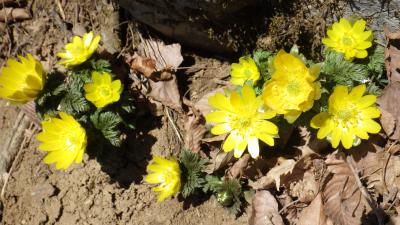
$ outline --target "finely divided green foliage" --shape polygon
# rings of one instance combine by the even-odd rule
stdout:
[[[180,160],[182,167],[183,179],[182,196],[185,198],[196,191],[196,189],[201,188],[205,182],[204,177],[205,173],[203,171],[208,161],[207,159],[200,157],[200,155],[196,153],[192,152],[188,150],[182,150],[180,156]]]
[[[215,194],[219,203],[223,206],[227,208],[230,213],[236,214],[240,212],[241,204],[242,189],[241,185],[239,181],[235,179],[226,179],[222,180],[218,176],[207,175],[205,179],[206,181],[203,187],[203,191],[206,192],[212,191]]]
[[[345,60],[343,54],[337,53],[333,51],[326,51],[324,55],[325,56],[325,60],[321,69],[320,79],[326,79],[326,84],[333,86],[337,84],[346,85],[344,86],[353,87],[357,83],[363,83],[367,81],[369,73],[367,67],[363,64],[358,64]]]
[[[134,112],[134,104],[133,100],[129,95],[128,91],[122,92],[120,101],[100,109],[97,109],[93,104],[86,100],[84,88],[85,84],[91,82],[91,75],[92,71],[111,72],[111,66],[108,61],[101,59],[96,60],[92,59],[83,65],[68,71],[66,76],[58,72],[50,73],[42,95],[37,99],[36,104],[37,112],[39,117],[43,118],[45,114],[51,116],[55,116],[59,111],[63,111],[73,116],[86,130],[88,134],[92,136],[88,139],[95,143],[106,144],[117,147],[122,145],[121,136],[123,132],[135,128],[132,124],[132,116]]]

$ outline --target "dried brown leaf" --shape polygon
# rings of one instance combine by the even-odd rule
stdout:
[[[315,198],[319,191],[319,185],[316,179],[314,174],[311,170],[307,170],[303,175],[302,179],[295,181],[293,181],[289,182],[289,188],[288,190],[290,195],[294,197],[297,197],[300,202],[308,203],[312,201]]]
[[[354,225],[361,224],[361,218],[366,211],[370,209],[357,183],[357,179],[354,175],[350,167],[345,160],[343,155],[335,153],[328,156],[326,160],[327,169],[332,175],[330,179],[326,183],[322,192],[322,194],[324,205],[324,212],[335,224],[346,225]]]
[[[269,191],[265,190],[260,190],[262,191],[257,191],[253,198],[252,207],[252,211],[251,215],[249,219],[249,225],[284,225],[283,221],[279,213],[278,208],[278,203],[274,197]]]
[[[367,181],[368,188],[374,188],[377,194],[386,195],[394,188],[400,190],[400,157],[396,155],[393,155],[388,152],[384,151],[380,151],[378,152],[368,152],[366,156],[361,159],[357,164],[357,165],[363,173],[363,177],[365,177]]]
[[[391,82],[400,81],[400,32],[393,32],[395,33],[390,32],[388,28],[384,27],[384,32],[386,36],[387,44],[385,50],[385,64],[388,78]]]
[[[148,96],[161,103],[166,106],[176,110],[181,111],[182,107],[181,97],[179,92],[178,87],[177,81],[175,75],[173,75],[171,80],[165,81],[159,81],[157,82],[149,79],[149,83],[150,89],[148,93]]]
[[[296,225],[333,225],[332,221],[325,215],[323,208],[323,203],[321,194],[318,194],[315,198],[311,203],[311,204],[302,210],[299,216],[298,223],[297,221]]]
[[[156,64],[155,65],[156,71],[160,71],[166,68],[171,68],[175,69],[179,67],[179,65],[183,62],[183,58],[181,52],[181,48],[180,44],[174,43],[176,44],[166,45],[161,41],[157,40],[152,40],[146,39],[138,46],[139,54],[150,58],[155,59]]]
[[[270,170],[268,172],[266,175],[255,182],[253,182],[250,186],[255,189],[264,189],[269,188],[275,183],[277,191],[278,190],[279,190],[281,178],[286,175],[291,173],[296,165],[296,161],[292,159],[279,158],[278,161],[278,165],[277,165]]]
[[[380,121],[385,132],[389,137],[390,139],[399,140],[400,138],[400,107],[398,107],[400,104],[400,82],[392,82],[387,86],[386,86],[382,94],[378,99],[377,102],[381,111],[382,115]]]
[[[216,150],[211,152],[210,153],[210,158],[211,156],[210,162],[207,166],[205,170],[206,173],[210,174],[216,171],[221,168],[225,167],[233,158],[233,151],[229,152],[225,152],[222,150]]]
[[[195,152],[199,152],[201,149],[201,142],[204,135],[207,131],[205,127],[205,121],[203,116],[198,112],[194,113],[195,109],[191,109],[187,115],[185,116],[184,127],[186,133],[185,134],[184,140],[185,148]]]
[[[244,169],[248,166],[249,161],[251,160],[251,156],[248,154],[244,154],[240,159],[236,161],[233,165],[228,171],[227,173],[228,177],[232,178],[236,178],[243,174]]]
[[[310,132],[309,128],[302,126],[300,127],[299,128],[299,133],[302,140],[300,146],[296,146],[301,152],[303,157],[312,154],[318,153],[329,146],[327,141],[321,140],[317,138],[317,137]]]
[[[156,62],[154,59],[150,58],[143,57],[139,56],[136,56],[129,62],[131,69],[139,72],[145,76],[149,78],[150,78],[152,74],[156,71]]]
[[[22,8],[2,8],[4,9],[0,9],[0,21],[3,22],[12,22],[20,20],[28,19],[32,18],[31,17],[27,10]]]

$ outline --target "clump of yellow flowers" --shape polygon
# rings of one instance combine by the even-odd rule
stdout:
[[[181,187],[181,172],[179,164],[176,159],[166,159],[162,157],[158,156],[153,156],[152,162],[147,166],[147,170],[149,173],[145,178],[145,182],[152,184],[161,184],[157,187],[153,187],[153,191],[161,193],[158,198],[158,202],[164,201],[167,198],[179,192]]]
[[[228,152],[234,150],[234,156],[237,158],[241,157],[247,146],[250,154],[253,158],[257,158],[259,155],[259,147],[258,138],[270,146],[274,146],[274,139],[278,133],[278,127],[267,119],[275,117],[275,112],[265,109],[261,96],[257,97],[252,86],[244,85],[241,91],[233,91],[228,97],[220,93],[218,93],[210,97],[208,101],[211,106],[217,110],[206,115],[206,121],[209,123],[213,123],[216,125],[211,129],[211,133],[215,135],[229,134],[223,145],[223,151]]]
[[[231,79],[230,81],[232,84],[241,86],[245,84],[246,82],[250,82],[253,84],[259,80],[260,78],[260,73],[258,68],[255,62],[251,57],[247,56],[244,56],[239,59],[239,63],[233,63],[231,66]]]
[[[368,139],[369,137],[368,133],[377,134],[381,128],[379,124],[372,119],[380,117],[380,111],[375,105],[376,99],[376,95],[367,95],[363,96],[366,89],[366,85],[355,86],[349,94],[346,86],[338,85],[334,90],[328,101],[328,112],[322,112],[316,115],[311,121],[311,127],[318,129],[317,137],[320,139],[327,138],[331,143],[333,148],[337,148],[340,142],[341,142],[344,148],[348,149],[360,143],[360,139]]]
[[[92,71],[92,83],[88,83],[84,85],[84,89],[86,93],[85,97],[89,101],[93,103],[97,108],[101,108],[106,106],[111,103],[116,102],[120,99],[120,95],[122,88],[121,81],[119,80],[112,81],[111,73],[106,72],[102,72]]]
[[[271,79],[265,83],[263,91],[263,99],[266,106],[274,111],[278,114],[283,114],[285,119],[290,123],[292,123],[299,117],[301,113],[307,111],[312,108],[314,101],[319,99],[321,95],[321,85],[317,80],[320,68],[316,65],[308,68],[302,60],[297,55],[288,53],[281,49],[273,60],[270,70],[274,72],[271,75]]]
[[[93,32],[88,32],[82,37],[74,36],[71,42],[65,45],[64,50],[56,55],[63,59],[59,63],[64,65],[68,67],[80,65],[84,62],[89,59],[96,50],[100,41],[100,36],[98,35],[94,36]]]
[[[47,164],[56,163],[56,169],[67,169],[73,162],[77,163],[81,162],[86,148],[87,142],[86,132],[78,122],[70,115],[64,112],[59,112],[59,118],[54,118],[48,117],[41,123],[42,127],[42,132],[37,135],[36,139],[42,142],[39,146],[40,150],[48,152],[43,161]]]
[[[32,55],[28,54],[25,56],[27,57],[19,56],[20,62],[14,59],[7,59],[7,67],[3,67],[1,71],[0,82],[0,97],[8,100],[12,103],[25,103],[29,101],[35,100],[44,87],[46,75],[41,64],[38,60],[34,59]]]
[[[372,46],[372,31],[370,30],[365,31],[366,22],[362,19],[357,20],[352,25],[347,19],[343,18],[338,22],[334,23],[331,28],[327,32],[328,38],[323,38],[322,43],[338,52],[343,53],[346,60],[351,60],[354,58],[363,58],[367,57],[368,53],[366,49]]]

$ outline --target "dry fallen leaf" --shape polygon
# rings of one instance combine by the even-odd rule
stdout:
[[[207,166],[205,170],[206,173],[210,174],[226,166],[233,158],[233,151],[229,152],[225,152],[222,150],[215,150],[210,152],[210,158],[211,156],[210,162]]]
[[[310,202],[312,203],[302,210],[299,216],[298,223],[297,221],[296,225],[333,225],[333,223],[325,214],[323,210],[323,205],[322,198],[321,194],[318,194],[315,198],[312,202]]]
[[[149,92],[146,94],[150,97],[166,106],[176,110],[181,111],[182,107],[181,97],[178,88],[177,81],[175,76],[173,76],[171,80],[166,81],[162,81],[156,82],[152,80],[149,80],[149,87],[150,85]]]
[[[264,189],[269,188],[275,183],[277,191],[278,189],[279,191],[281,177],[288,174],[292,172],[296,164],[296,161],[292,159],[279,158],[278,161],[278,165],[274,167],[270,170],[268,172],[266,175],[255,182],[253,182],[250,186],[255,189]]]
[[[150,58],[155,59],[156,63],[155,67],[158,72],[166,68],[172,67],[174,69],[178,68],[181,63],[183,62],[183,58],[181,54],[181,45],[176,43],[169,45],[165,45],[162,41],[156,40],[146,39],[138,46],[139,54]]]
[[[134,56],[133,58],[129,60],[130,68],[141,73],[148,78],[150,78],[152,74],[156,71],[156,62],[155,60],[151,58],[147,58],[139,56]]]
[[[400,81],[400,32],[393,32],[395,33],[390,32],[388,28],[385,27],[384,30],[387,42],[384,55],[385,55],[385,64],[388,78],[391,82]]]
[[[380,151],[378,152],[368,152],[366,156],[361,159],[357,164],[358,168],[363,172],[363,176],[367,179],[367,188],[374,188],[377,194],[386,195],[390,192],[391,189],[396,188],[400,191],[400,157],[396,155],[393,155],[386,151]]]
[[[290,195],[293,197],[297,197],[300,202],[308,203],[312,201],[315,198],[319,191],[319,186],[318,182],[317,182],[314,174],[311,170],[307,170],[304,174],[302,178],[302,179],[295,181],[290,182],[288,190]]]
[[[233,164],[233,165],[227,172],[228,177],[232,178],[236,178],[243,174],[243,170],[247,167],[250,160],[251,160],[251,156],[250,155],[246,153]]]
[[[184,123],[185,135],[184,139],[185,147],[186,149],[190,149],[191,151],[198,152],[201,150],[201,142],[204,135],[207,131],[205,127],[205,122],[204,117],[199,113],[201,112],[193,112],[197,110],[196,109],[192,108],[187,115],[185,115]]]
[[[400,107],[398,107],[400,104],[400,82],[392,82],[384,88],[382,95],[378,98],[377,102],[381,111],[382,115],[380,121],[385,132],[389,137],[390,139],[399,140],[400,138]]]
[[[278,203],[274,197],[269,191],[265,190],[260,190],[262,191],[257,191],[253,198],[252,207],[252,211],[251,215],[249,219],[249,225],[284,225],[283,221],[279,213],[278,208]]]
[[[326,158],[327,171],[331,173],[331,177],[325,184],[322,194],[324,205],[324,212],[335,224],[344,225],[355,225],[363,223],[361,220],[364,213],[369,211],[370,209],[357,183],[357,179],[354,175],[350,167],[345,160],[344,155],[337,153],[333,153]]]
[[[3,8],[5,9],[0,9],[0,21],[3,22],[12,22],[20,20],[28,19],[32,18],[26,9],[18,8]]]
[[[299,133],[302,140],[302,142],[300,146],[296,146],[301,152],[303,157],[312,154],[318,153],[329,146],[328,142],[324,140],[317,139],[317,137],[310,132],[309,128],[302,126],[300,127],[299,128]]]

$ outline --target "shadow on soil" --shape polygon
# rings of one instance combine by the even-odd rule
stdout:
[[[146,173],[146,167],[151,158],[151,148],[156,141],[155,137],[149,134],[149,131],[161,126],[160,118],[154,117],[149,115],[137,117],[136,127],[135,131],[127,135],[126,141],[120,149],[115,149],[105,148],[100,155],[94,156],[101,165],[101,170],[108,174],[110,176],[111,184],[117,182],[121,188],[128,188],[132,182],[136,183],[140,183]]]

